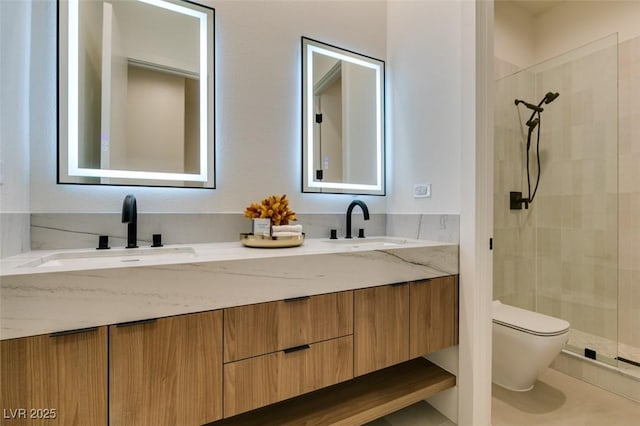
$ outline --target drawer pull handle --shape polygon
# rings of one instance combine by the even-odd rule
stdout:
[[[156,322],[158,320],[155,318],[151,319],[149,319],[134,321],[120,323],[115,326],[119,328],[123,327],[126,327],[144,324]]]
[[[304,345],[302,345],[286,349],[285,348],[283,352],[286,354],[303,350],[309,349],[311,347],[307,344]]]
[[[310,298],[310,296],[302,296],[298,297],[290,298],[288,299],[284,299],[284,302],[287,303],[301,301],[306,300]]]
[[[398,283],[390,284],[391,287],[397,287],[404,286],[409,284],[409,282],[402,282]]]
[[[50,333],[49,336],[53,338],[58,337],[75,334],[85,333],[89,332],[93,332],[98,330],[98,327],[90,327],[88,328],[78,329],[62,331]]]

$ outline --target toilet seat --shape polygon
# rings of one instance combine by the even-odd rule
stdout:
[[[502,304],[498,299],[493,302],[493,322],[500,325],[530,334],[538,336],[557,336],[568,332],[570,325],[567,321],[542,314],[511,306]]]

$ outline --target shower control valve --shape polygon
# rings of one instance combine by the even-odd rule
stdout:
[[[522,196],[522,192],[517,192],[514,191],[510,192],[510,209],[513,210],[521,210],[522,208],[523,203],[525,207],[525,209],[528,209],[529,203],[529,199],[527,198],[523,198]]]

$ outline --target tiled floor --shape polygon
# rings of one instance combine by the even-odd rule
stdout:
[[[523,393],[509,391],[494,385],[492,401],[492,426],[640,426],[640,404],[631,401],[549,368],[541,377],[532,391]],[[426,403],[418,403],[406,409],[368,424],[367,426],[453,426],[455,425]]]

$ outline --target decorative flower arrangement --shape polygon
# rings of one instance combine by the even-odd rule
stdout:
[[[259,204],[257,203],[253,203],[245,209],[244,216],[248,218],[271,218],[271,224],[276,226],[283,225],[287,225],[291,221],[295,221],[296,219],[295,212],[289,209],[288,205],[289,201],[286,197],[286,194],[281,195],[272,195],[266,198]]]

